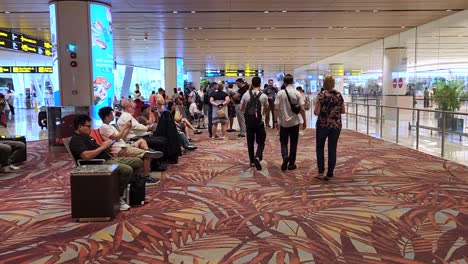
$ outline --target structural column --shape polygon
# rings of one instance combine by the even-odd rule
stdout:
[[[198,90],[200,87],[200,81],[202,74],[200,71],[189,71],[188,70],[187,75],[188,82],[191,82],[194,87]]]
[[[51,39],[54,47],[54,73],[58,75],[54,76],[54,100],[56,106],[93,106],[96,110],[104,106],[111,106],[114,93],[114,64],[112,20],[110,5],[89,1],[56,1],[50,2]]]
[[[393,47],[391,48],[386,48],[384,53],[383,74],[382,105],[389,106],[409,108],[413,108],[413,102],[414,100],[413,96],[405,96],[407,89],[407,51],[406,47]],[[389,108],[384,108],[383,113],[386,120],[397,120],[397,110]],[[412,120],[412,111],[406,110],[399,111],[398,119],[401,121],[408,121]]]
[[[163,87],[161,88],[165,89],[167,95],[171,96],[173,93],[173,88],[177,88],[179,87],[184,88],[184,74],[183,59],[175,57],[165,57],[161,59],[161,64],[160,68],[163,81],[162,80]]]
[[[405,47],[395,47],[391,48],[386,48],[384,54],[383,77],[383,84],[382,95],[404,95],[406,92],[406,72],[407,68],[406,57],[406,53],[407,51]]]

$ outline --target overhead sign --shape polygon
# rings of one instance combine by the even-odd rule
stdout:
[[[10,49],[30,53],[47,56],[53,56],[52,48],[52,44],[49,42],[24,35],[11,32],[3,30],[0,30],[0,48]]]
[[[244,76],[248,77],[259,76],[263,76],[263,70],[206,70],[205,73],[205,77],[219,77],[223,76],[228,77],[240,77]]]
[[[53,73],[53,67],[49,66],[0,66],[0,73]]]

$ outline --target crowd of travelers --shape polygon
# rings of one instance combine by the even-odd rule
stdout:
[[[301,87],[294,88],[293,75],[287,74],[284,78],[281,90],[274,86],[271,79],[262,89],[260,77],[254,77],[249,85],[239,78],[234,85],[225,86],[221,83],[211,82],[206,90],[191,88],[185,93],[175,87],[171,98],[163,90],[153,91],[149,98],[149,103],[145,105],[137,84],[133,96],[114,103],[114,107],[102,107],[98,113],[103,124],[94,135],[91,127],[92,119],[87,115],[76,115],[74,122],[75,132],[70,141],[69,147],[75,160],[104,159],[106,164],[117,164],[120,177],[120,210],[130,209],[124,198],[124,191],[130,179],[140,175],[145,176],[147,185],[157,185],[160,179],[151,176],[150,171],[165,171],[166,164],[177,163],[179,156],[197,149],[191,134],[201,134],[203,129],[208,129],[208,137],[214,140],[224,140],[229,132],[236,132],[233,128],[234,118],[237,119],[239,130],[237,135],[239,139],[246,137],[250,166],[262,171],[263,152],[267,135],[266,128],[277,129],[281,148],[281,171],[297,169],[296,159],[300,130],[304,130],[307,126],[306,110],[310,110],[310,101]],[[316,98],[314,114],[318,116],[316,127],[316,149],[318,178],[327,181],[333,178],[336,161],[337,142],[341,131],[341,115],[345,111],[343,98],[339,92],[334,89],[335,81],[332,76],[325,76],[323,89]],[[16,156],[24,147],[21,142],[3,141],[0,145],[0,172],[8,173],[20,169],[15,164]],[[324,146],[328,138],[328,167],[325,175]]]

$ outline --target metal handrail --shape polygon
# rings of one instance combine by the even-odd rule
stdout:
[[[446,119],[448,115],[457,115],[468,116],[468,113],[464,112],[454,112],[438,110],[413,108],[372,104],[367,104],[352,102],[345,102],[346,112],[346,128],[350,130],[349,123],[349,116],[355,116],[355,131],[359,131],[358,126],[358,118],[366,118],[366,132],[369,136],[370,119],[375,119],[376,122],[380,122],[380,138],[383,138],[383,125],[384,121],[383,109],[396,109],[396,137],[395,141],[398,145],[400,136],[400,114],[401,110],[413,111],[412,118],[416,123],[416,125],[409,123],[409,128],[416,127],[416,149],[419,150],[420,136],[420,132],[421,128],[437,131],[442,133],[441,138],[441,157],[445,157],[446,134],[452,134],[461,136],[468,136],[468,134],[466,133],[455,131],[447,131],[446,126]],[[442,128],[430,127],[421,125],[421,112],[436,113],[441,114],[442,122]],[[375,117],[370,117],[370,108],[375,106],[376,112]],[[359,107],[363,105],[362,109],[366,109],[367,114],[359,113]],[[416,120],[414,118],[414,111],[416,111]],[[355,107],[354,111],[351,110],[352,107]]]

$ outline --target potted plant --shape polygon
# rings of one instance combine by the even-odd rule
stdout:
[[[437,110],[449,112],[455,112],[459,110],[464,96],[464,83],[460,80],[450,80],[448,81],[440,77],[434,84],[433,93],[434,91],[434,99],[437,105]],[[463,119],[455,118],[454,114],[450,113],[445,113],[445,129],[450,131],[463,132]],[[438,123],[438,127],[442,129],[443,121],[443,116],[439,114]]]

